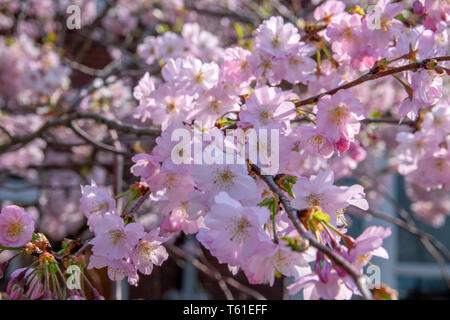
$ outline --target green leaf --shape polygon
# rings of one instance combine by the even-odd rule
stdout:
[[[322,222],[322,221],[326,223],[328,223],[330,218],[328,215],[322,212],[318,212],[318,211],[313,213],[313,218],[320,222]]]
[[[287,193],[293,198],[295,198],[295,195],[294,195],[292,190],[291,183],[285,179],[283,185]]]
[[[235,28],[238,38],[238,39],[242,39],[244,36],[244,31],[242,27],[239,23],[235,23],[234,26],[234,30]]]
[[[375,110],[371,112],[370,115],[371,118],[381,118],[381,113],[377,110]]]
[[[257,204],[257,206],[263,207],[267,207],[271,213],[271,219],[275,218],[274,217],[278,212],[278,202],[275,197],[268,197],[270,198],[265,198],[264,200]]]
[[[168,24],[158,24],[155,26],[155,30],[156,30],[158,34],[162,34],[170,30],[170,28]]]
[[[173,31],[177,33],[181,33],[184,21],[185,20],[181,17],[178,17],[174,26],[173,27]]]
[[[33,233],[32,237],[33,238],[29,241],[32,242],[40,238],[40,237],[37,233]]]
[[[271,198],[265,198],[264,200],[257,204],[257,206],[261,206],[260,207],[264,206],[268,206],[270,204],[271,200]]]
[[[281,239],[285,241],[287,246],[291,248],[292,250],[300,252],[304,252],[308,247],[307,242],[303,241],[298,237],[293,238],[287,237],[281,237]]]
[[[225,118],[222,118],[218,120],[218,124],[220,125],[233,124],[236,122]]]

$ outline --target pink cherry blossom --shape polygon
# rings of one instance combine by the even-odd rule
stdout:
[[[333,142],[329,140],[325,134],[320,132],[317,128],[310,126],[300,126],[294,129],[299,142],[299,146],[303,149],[308,151],[308,153],[314,156],[321,156],[325,158],[329,158],[333,155],[334,151],[334,146]]]
[[[186,23],[183,25],[182,34],[183,38],[190,53],[205,62],[212,61],[217,61],[222,55],[222,49],[218,37],[210,32],[202,29],[200,25],[196,23]]]
[[[433,153],[439,151],[439,142],[434,136],[422,131],[418,131],[414,133],[406,132],[398,132],[396,139],[399,144],[396,150],[397,158],[399,162],[398,170],[402,174],[407,174],[417,169],[417,164],[419,159],[423,156],[428,153]]]
[[[105,188],[97,186],[96,182],[91,180],[91,185],[81,186],[81,190],[82,196],[80,200],[80,209],[88,219],[88,223],[91,230],[95,227],[95,225],[100,218],[107,213],[113,214],[117,214],[116,203],[109,193]]]
[[[196,121],[201,121],[204,128],[209,128],[213,127],[216,121],[222,117],[228,112],[239,111],[239,104],[240,100],[237,95],[230,95],[224,90],[221,87],[217,86],[208,91],[198,99],[196,107],[194,111],[190,113],[188,119],[196,119]]]
[[[204,218],[200,216],[193,220],[189,220],[189,214],[184,206],[179,206],[175,208],[169,213],[165,215],[160,225],[161,233],[165,235],[168,235],[182,231],[186,234],[196,234],[199,230],[199,226],[201,226]]]
[[[364,18],[363,31],[364,35],[369,41],[369,45],[373,48],[375,52],[383,53],[395,36],[400,35],[403,29],[402,22],[394,18],[403,10],[403,3],[392,3],[388,0],[379,0],[376,4],[373,10]]]
[[[125,226],[123,219],[117,215],[105,215],[99,220],[94,229],[95,237],[89,242],[94,246],[92,248],[94,255],[101,256],[111,260],[126,258],[130,256],[132,251],[140,238],[144,237],[144,231],[142,226],[137,223],[131,223]]]
[[[237,201],[231,198],[228,194],[221,192],[215,198],[215,204],[211,207],[211,211],[207,214],[204,221],[206,228],[202,228],[197,235],[197,239],[218,259],[220,263],[227,263],[233,266],[241,264],[254,253],[259,243],[263,239],[268,239],[268,235],[264,231],[263,226],[269,218],[269,212],[266,208],[256,207],[244,207]]]
[[[358,42],[361,36],[361,19],[360,15],[355,13],[351,15],[347,13],[342,13],[337,16],[326,28],[326,35],[330,40],[332,44],[332,50],[338,55],[339,59],[345,59],[349,56],[353,56],[359,50],[359,46]]]
[[[153,267],[154,265],[161,266],[164,261],[168,259],[168,254],[164,246],[161,244],[167,240],[167,239],[159,236],[159,229],[157,228],[146,234],[139,242],[132,255],[133,262],[140,273],[148,275],[152,273]]]
[[[222,191],[226,192],[233,198],[237,200],[248,198],[255,198],[256,186],[254,179],[248,174],[247,165],[231,164],[223,164],[201,165],[194,164],[192,167],[192,176],[197,187],[206,192],[212,197],[218,194]]]
[[[137,285],[139,278],[136,267],[132,262],[131,258],[123,259],[113,259],[111,260],[102,256],[98,256],[94,254],[90,257],[89,264],[86,269],[101,269],[107,266],[107,273],[110,280],[115,281],[120,281],[127,277],[128,279],[128,283],[135,286]]]
[[[240,113],[240,121],[251,124],[256,128],[285,128],[288,124],[288,120],[295,118],[295,105],[287,100],[295,98],[295,94],[288,92],[284,92],[278,88],[266,86],[261,86],[263,87],[256,88],[247,100]]]
[[[155,89],[155,85],[149,73],[147,71],[144,76],[140,79],[138,85],[134,89],[133,94],[134,98],[139,101],[139,106],[135,112],[135,117],[140,118],[144,121],[151,116],[147,111],[147,105],[151,103],[150,95]]]
[[[24,245],[31,240],[34,230],[34,222],[31,216],[22,208],[18,206],[14,205],[10,205],[5,207],[1,210],[0,217],[0,245],[8,247],[19,247]]]
[[[430,58],[435,56],[439,56],[441,54],[437,51],[440,51],[436,45],[436,39],[434,33],[430,30],[425,29],[421,24],[408,33],[399,35],[395,46],[389,48],[389,57],[394,59],[402,56],[408,54],[412,53],[412,57],[418,60],[422,60]]]
[[[424,113],[423,120],[421,126],[421,130],[427,133],[431,136],[435,136],[435,139],[439,141],[443,141],[447,136],[450,132],[450,109],[448,105],[444,104],[439,104],[431,109],[431,112]]]
[[[353,242],[353,246],[349,251],[349,258],[358,268],[362,269],[370,260],[373,255],[381,257],[387,259],[388,255],[387,251],[382,247],[383,240],[391,235],[391,231],[390,228],[385,228],[377,226],[371,226],[363,231]]]
[[[313,78],[312,74],[316,69],[316,63],[313,59],[309,58],[314,50],[314,48],[300,41],[299,44],[298,51],[290,56],[288,59],[286,67],[286,73],[284,79],[294,84],[301,83],[306,83]]]
[[[402,119],[406,116],[414,121],[417,117],[419,109],[423,107],[429,107],[437,103],[442,96],[442,90],[443,80],[441,76],[436,74],[430,70],[420,70],[411,75],[411,88],[413,92],[412,96],[407,97],[399,106],[399,114]]]
[[[10,279],[7,286],[6,291],[9,296],[12,300],[34,300],[38,299],[42,297],[43,293],[44,286],[42,281],[37,277],[33,276],[34,268],[20,268],[13,271],[10,276]]]
[[[258,284],[269,283],[270,286],[273,286],[275,278],[275,273],[277,272],[287,277],[292,277],[299,278],[311,273],[311,269],[307,260],[302,253],[292,251],[292,249],[281,244],[275,244],[271,242],[263,242],[260,246],[255,254],[249,259],[248,263],[243,265],[243,269],[248,279],[251,284]]]
[[[255,49],[277,58],[282,58],[296,51],[300,37],[296,27],[291,23],[284,23],[283,18],[278,16],[279,17],[272,17],[261,24],[256,31],[255,45]]]
[[[449,181],[450,177],[450,152],[446,149],[442,148],[436,152],[431,154],[427,154],[418,160],[417,165],[417,170],[410,172],[406,177],[407,181],[412,182],[423,187],[428,190],[436,188],[442,188]]]
[[[354,185],[350,187],[339,187],[334,185],[334,176],[333,171],[329,168],[325,171],[321,171],[316,177],[308,179],[300,176],[292,189],[295,196],[292,202],[293,206],[298,209],[304,209],[311,206],[320,206],[324,212],[330,215],[330,223],[335,225],[340,211],[350,205],[356,206],[364,210],[368,209],[368,204],[364,197],[364,192],[362,186],[358,185]]]
[[[160,165],[154,156],[147,154],[141,153],[134,156],[132,160],[135,164],[131,168],[131,173],[136,176],[141,178],[142,182],[147,182],[154,176],[159,173],[160,169]]]
[[[171,169],[162,168],[160,172],[156,175],[149,179],[148,182],[150,189],[153,193],[157,193],[159,191],[163,192],[167,199],[174,204],[179,204],[186,199],[189,193],[193,191],[194,187],[194,181],[192,177],[184,170],[180,169],[176,171],[170,170]]]
[[[175,94],[177,89],[169,84],[162,84],[150,95],[150,101],[147,103],[145,108],[146,112],[154,124],[160,124],[162,130],[166,130],[168,126],[181,124],[186,118],[192,104],[192,97],[185,95]]]
[[[292,295],[303,289],[303,296],[305,300],[317,300],[321,298],[323,299],[330,300],[336,299],[337,300],[346,300],[350,299],[352,295],[352,291],[346,287],[344,283],[341,281],[339,276],[336,271],[332,270],[330,273],[327,281],[322,281],[318,275],[313,273],[300,278],[299,280],[292,284],[287,287],[288,291]]]
[[[221,76],[223,80],[237,82],[238,86],[242,83],[246,83],[248,86],[253,77],[253,73],[249,63],[248,59],[251,54],[251,52],[240,47],[233,47],[225,50],[224,55],[224,62],[221,67]]]
[[[336,18],[333,18],[343,12],[345,8],[345,4],[343,2],[334,0],[329,0],[318,6],[314,11],[314,19],[318,21],[323,21],[326,23],[334,20]]]
[[[341,139],[345,141],[352,141],[359,132],[360,128],[360,120],[364,119],[364,108],[360,101],[354,97],[350,91],[344,90],[340,90],[339,92],[331,96],[328,95],[321,98],[318,103],[317,122],[317,128],[323,132],[331,140],[336,143],[342,143]]]

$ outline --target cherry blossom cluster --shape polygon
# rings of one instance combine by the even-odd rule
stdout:
[[[167,31],[160,36],[149,36],[143,39],[143,43],[138,46],[137,51],[147,64],[151,64],[158,59],[161,63],[165,63],[172,58],[190,57],[194,57],[204,61],[216,61],[223,56],[223,50],[219,45],[219,40],[214,34],[202,29],[198,23],[185,23],[182,28],[181,35],[175,33],[171,31]]]
[[[108,191],[92,182],[91,185],[82,186],[82,197],[80,201],[80,208],[87,218],[87,224],[95,236],[90,242],[93,254],[90,258],[87,269],[108,267],[108,275],[111,280],[119,281],[127,276],[129,284],[136,285],[139,279],[138,272],[148,275],[151,274],[154,265],[160,266],[168,257],[167,251],[162,245],[167,239],[159,236],[159,228],[148,233],[144,231],[144,227],[140,223],[127,221],[118,213],[115,200],[110,196]]]
[[[52,252],[50,243],[43,233],[34,233],[35,225],[34,221],[31,215],[22,208],[15,205],[8,205],[3,208],[0,214],[0,251],[9,250],[14,252],[21,251],[27,254],[37,256],[40,258],[27,267],[17,269],[12,272],[7,286],[6,291],[10,299],[17,300],[56,299],[64,299],[75,300],[86,299],[85,291],[80,288],[69,288],[66,286],[68,279],[67,269],[71,266],[83,267],[83,261],[70,254],[79,244],[71,240],[67,239],[62,243],[62,250],[58,252]],[[83,273],[83,275],[93,299],[104,299],[92,285]],[[2,278],[10,263],[17,255],[13,256],[0,264],[0,278]]]
[[[116,70],[114,61],[102,73],[83,65],[83,58],[68,56],[58,46],[65,40],[55,38],[62,25],[54,19],[64,13],[70,1],[27,1],[23,8],[20,0],[0,3],[0,30],[13,36],[0,36],[0,169],[46,187],[38,196],[39,206],[24,209],[10,204],[0,212],[0,251],[22,252],[39,258],[29,266],[13,271],[6,291],[11,299],[86,299],[84,292],[56,286],[66,281],[68,266],[77,266],[94,299],[103,299],[85,276],[85,269],[107,268],[109,279],[138,285],[140,275],[150,275],[155,266],[161,266],[169,257],[167,249],[181,234],[192,235],[222,264],[226,264],[233,275],[242,272],[250,284],[273,284],[278,276],[291,277],[290,295],[302,291],[305,299],[350,299],[355,295],[367,297],[354,273],[362,275],[373,257],[389,258],[382,242],[392,234],[389,228],[370,226],[354,239],[347,234],[346,211],[368,212],[381,199],[377,186],[389,171],[404,176],[415,216],[438,228],[450,213],[450,135],[449,48],[450,4],[435,0],[416,0],[411,8],[399,1],[380,0],[369,11],[352,1],[325,0],[303,22],[272,15],[249,32],[223,18],[215,31],[181,0],[144,2],[125,0],[106,5],[103,19],[92,26],[92,39],[103,45],[113,61],[131,60],[138,77]],[[82,26],[89,26],[102,13],[93,0],[71,1],[82,8]],[[95,79],[87,87],[71,88],[72,67]],[[116,173],[126,167],[125,180],[134,182],[125,193],[114,194],[105,187],[114,180],[116,193],[121,193],[123,176]],[[91,237],[85,241],[64,239],[68,234],[77,234],[86,224]],[[60,251],[55,252],[44,234],[33,232],[39,221],[39,230],[47,234],[50,240],[63,240]],[[267,139],[259,140],[256,148],[251,139],[254,133],[269,132]],[[154,141],[140,139],[146,129],[159,133]],[[223,8],[233,8],[238,15],[241,1],[231,1]],[[274,164],[278,171],[267,177],[262,169]],[[352,185],[342,185],[340,178],[358,178]],[[198,1],[196,7],[215,8],[209,1]],[[63,120],[78,113],[81,119],[63,124]],[[46,131],[45,125],[57,119],[62,122]],[[381,157],[389,157],[387,167],[379,168]],[[181,131],[191,138],[180,145]],[[27,19],[14,21],[19,10]],[[189,161],[180,163],[174,159],[182,157]],[[7,264],[0,264],[1,277]],[[373,183],[367,178],[381,177]],[[229,38],[238,40],[230,46]],[[252,156],[255,148],[260,156]]]
[[[134,92],[140,103],[136,116],[161,124],[163,132],[151,154],[139,154],[133,158],[135,165],[130,169],[152,193],[151,200],[156,201],[163,216],[160,227],[162,234],[173,234],[178,232],[197,233],[197,239],[222,263],[226,263],[234,274],[242,268],[250,283],[273,283],[276,273],[295,277],[298,281],[292,287],[293,293],[314,283],[312,290],[308,289],[311,298],[349,298],[354,294],[360,294],[352,280],[341,282],[348,275],[337,267],[325,256],[311,247],[299,248],[288,245],[301,237],[283,210],[279,210],[278,204],[272,205],[272,213],[267,205],[271,200],[271,191],[246,164],[179,165],[173,162],[172,154],[182,152],[172,138],[173,131],[179,127],[191,132],[201,131],[204,145],[209,145],[216,157],[226,157],[225,151],[216,145],[204,141],[218,141],[217,137],[224,134],[216,125],[228,112],[240,115],[235,125],[242,130],[272,128],[280,130],[280,154],[287,155],[282,161],[281,172],[290,174],[292,204],[299,210],[310,207],[319,208],[307,214],[306,226],[324,243],[329,245],[361,270],[373,254],[388,258],[381,246],[382,240],[391,233],[383,228],[368,229],[360,238],[354,240],[342,233],[343,213],[350,204],[364,210],[368,208],[362,186],[340,187],[334,186],[333,170],[319,171],[308,177],[302,176],[300,162],[308,157],[330,158],[334,152],[342,153],[348,150],[360,129],[360,120],[364,119],[364,107],[350,91],[343,90],[332,96],[325,96],[319,101],[312,125],[290,126],[297,114],[293,101],[299,98],[294,92],[259,84],[262,79],[258,64],[251,64],[252,57],[268,57],[273,62],[288,64],[291,57],[301,57],[298,30],[291,24],[284,24],[280,16],[264,22],[256,31],[255,53],[239,48],[226,49],[222,68],[213,62],[206,63],[194,58],[171,58],[162,68],[163,83],[157,86],[148,73],[142,78]],[[238,83],[227,82],[228,74],[240,78]],[[372,243],[359,251],[358,241]],[[339,245],[341,237],[347,238],[347,245]],[[250,86],[254,79],[258,79],[256,88]],[[312,270],[309,263],[314,261],[317,266]],[[311,58],[303,51],[305,61]],[[270,142],[265,148],[271,150]]]
[[[445,216],[448,212],[448,201],[445,200],[445,190],[448,190],[448,183],[450,180],[450,157],[448,147],[450,140],[450,109],[448,105],[438,104],[423,116],[420,130],[413,132],[399,132],[396,137],[398,144],[396,151],[396,156],[398,163],[398,170],[401,174],[405,175],[406,181],[414,185],[417,190],[422,189],[433,192],[416,192],[415,196],[419,201],[413,206],[413,210],[425,219],[430,221],[434,225],[442,225],[445,220]],[[427,198],[436,193],[440,193],[442,198],[430,202]],[[441,193],[438,191],[444,189]]]
[[[31,105],[41,103],[41,98],[51,99],[55,100],[69,85],[69,77],[70,69],[66,66],[62,65],[59,55],[50,48],[36,46],[32,39],[22,34],[19,38],[9,39],[5,37],[0,37],[0,82],[2,85],[0,88],[1,97],[0,102],[3,108],[13,108],[19,105]]]

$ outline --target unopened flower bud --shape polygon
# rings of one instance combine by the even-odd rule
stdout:
[[[417,0],[413,3],[413,10],[415,14],[422,15],[426,13],[426,9],[422,2]]]
[[[444,69],[440,66],[438,66],[434,69],[436,73],[440,74],[444,74]]]
[[[49,251],[51,250],[51,246],[50,243],[44,234],[40,233],[38,233],[38,237],[37,239],[33,241],[33,243],[36,247],[42,251]]]
[[[342,238],[346,246],[350,249],[352,249],[354,245],[354,240],[353,238],[349,236],[344,234],[343,236],[342,234]]]
[[[398,292],[395,290],[386,285],[382,284],[380,288],[375,288],[371,289],[372,294],[374,299],[377,300],[397,300],[398,298]]]
[[[105,300],[105,298],[101,295],[99,293],[94,287],[91,287],[91,292],[93,296],[94,300]]]
[[[46,290],[44,293],[43,298],[43,300],[52,300],[52,292],[50,290]]]
[[[357,5],[353,8],[352,13],[356,13],[362,16],[363,18],[365,15],[365,13],[363,8],[362,8],[358,5]]]
[[[51,254],[47,252],[43,252],[39,257],[39,262],[41,266],[42,266],[49,263],[54,262],[55,262],[55,257]]]
[[[425,63],[425,68],[428,69],[432,70],[436,68],[437,66],[438,68],[438,63],[436,59],[428,59]]]

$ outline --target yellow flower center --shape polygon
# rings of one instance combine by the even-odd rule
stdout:
[[[344,33],[345,38],[349,39],[353,38],[352,28],[350,27],[346,27],[348,28],[345,28],[343,33]]]
[[[275,49],[276,48],[280,45],[279,36],[280,35],[275,35],[274,39],[272,41],[272,45]]]
[[[223,189],[228,189],[233,185],[233,181],[235,177],[235,176],[229,167],[225,167],[222,171],[218,171],[216,174],[215,178],[212,182],[217,185]]]
[[[371,255],[370,251],[369,253],[363,254],[358,256],[357,261],[360,264],[358,265],[362,265],[364,264],[368,261],[369,261]]]
[[[260,112],[259,116],[261,121],[263,122],[261,123],[268,124],[269,122],[269,121],[274,119],[273,115],[272,115],[266,110],[261,112]]]
[[[168,174],[166,182],[167,190],[171,190],[172,189],[178,185],[178,177],[176,173],[171,173],[169,174]],[[182,151],[182,148],[179,152],[179,155],[182,156],[183,149]]]
[[[153,263],[153,258],[154,254],[153,252],[155,248],[150,242],[146,241],[141,241],[141,244],[139,250],[140,255],[143,260],[147,260],[151,263]]]
[[[440,159],[440,158],[435,160],[435,165],[438,169],[438,170],[443,172],[445,170],[446,166],[446,161],[444,159]]]
[[[108,232],[110,233],[109,234],[111,239],[114,245],[116,245],[124,236],[124,234],[119,230],[112,230]]]
[[[248,220],[245,217],[241,218],[235,218],[230,225],[229,225],[224,229],[230,233],[230,241],[243,242],[247,239],[250,235],[249,231],[247,230],[251,225]]]
[[[105,210],[106,212],[109,208],[109,204],[105,201],[106,202],[101,202],[99,203],[95,206],[93,208],[89,213],[91,214]]]
[[[169,102],[166,106],[166,111],[167,113],[171,113],[177,110],[176,106],[174,102]]]
[[[203,74],[204,73],[200,72],[199,73],[195,75],[195,79],[197,83],[202,83],[204,79]]]
[[[220,105],[218,101],[216,100],[215,100],[211,102],[210,105],[211,109],[215,111],[216,112],[220,111],[219,110]]]
[[[321,135],[317,135],[309,138],[308,141],[314,148],[318,148],[317,149],[318,154],[320,151],[320,149],[325,142],[325,140],[323,136]]]
[[[389,30],[393,23],[393,20],[387,21],[383,20],[382,22],[381,20],[381,25],[382,29],[386,32],[389,31]]]
[[[289,60],[289,64],[292,65],[296,66],[300,64],[300,60],[295,57],[291,57]]]
[[[341,124],[344,121],[349,117],[349,109],[345,105],[341,105],[329,111],[331,121],[337,124]]]
[[[249,67],[249,63],[245,60],[242,60],[240,64],[240,68],[243,70],[248,68]]]
[[[320,205],[323,200],[323,194],[310,194],[309,196],[305,197],[305,201],[311,206],[322,206]]]
[[[6,233],[8,238],[16,238],[22,233],[24,229],[24,225],[21,223],[17,221],[9,225],[9,227]]]

